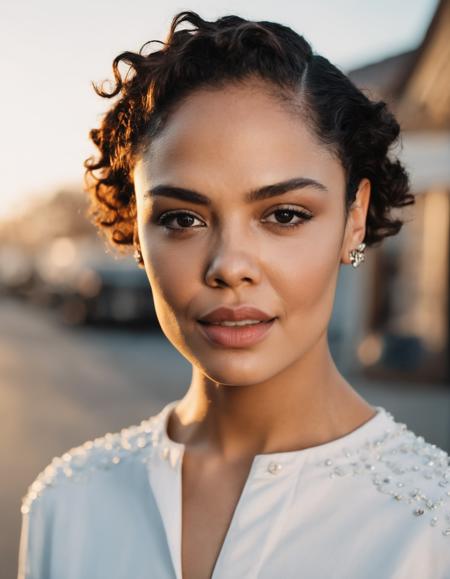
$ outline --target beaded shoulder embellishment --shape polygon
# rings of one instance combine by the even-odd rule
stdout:
[[[73,448],[61,456],[55,457],[47,467],[41,472],[30,486],[22,500],[21,513],[25,514],[29,512],[32,504],[43,492],[47,488],[51,488],[63,480],[70,480],[74,482],[81,482],[86,481],[91,473],[98,469],[110,469],[132,456],[137,457],[143,462],[147,462],[151,453],[151,449],[158,444],[160,437],[160,415],[155,415],[137,425],[130,426],[116,433],[108,433],[101,437],[88,441],[81,445]]]
[[[416,517],[426,517],[432,527],[440,527],[443,535],[450,537],[450,458],[447,452],[428,442],[407,428],[406,424],[395,421],[391,413],[385,410],[386,414],[392,419],[392,427],[385,430],[380,438],[366,441],[361,447],[353,449],[344,448],[340,454],[321,461],[320,465],[326,469],[330,478],[350,476],[367,476],[377,491],[392,496],[393,500],[411,505],[411,514]]]

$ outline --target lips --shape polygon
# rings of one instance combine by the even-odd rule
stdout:
[[[203,335],[207,338],[209,342],[218,346],[229,348],[244,348],[254,345],[262,340],[269,334],[272,327],[275,323],[275,317],[273,319],[263,322],[241,326],[227,326],[205,322],[199,322],[199,327]]]
[[[197,321],[201,323],[206,324],[215,324],[226,321],[237,321],[248,320],[266,322],[273,320],[275,317],[253,306],[247,305],[241,305],[241,306],[233,308],[232,307],[222,306],[211,311]]]
[[[236,307],[221,306],[209,312],[204,316],[198,320],[202,333],[211,343],[219,346],[231,348],[244,348],[255,344],[262,340],[269,332],[275,321],[276,317],[253,306],[244,304]],[[235,325],[223,325],[223,322],[239,322],[246,320],[258,323]]]

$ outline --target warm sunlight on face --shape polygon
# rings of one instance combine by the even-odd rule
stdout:
[[[325,337],[332,311],[339,267],[344,251],[344,204],[345,174],[340,162],[312,136],[300,119],[292,116],[257,85],[242,85],[219,90],[202,90],[190,95],[171,116],[165,129],[152,143],[150,150],[138,160],[134,174],[138,216],[139,239],[159,321],[166,336],[185,357],[211,379],[223,384],[242,385],[266,380],[293,364]],[[253,305],[276,319],[261,341],[244,348],[232,348],[214,344],[204,333],[198,319],[217,306]],[[275,190],[266,187],[298,179]]]

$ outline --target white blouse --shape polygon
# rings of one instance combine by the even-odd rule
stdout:
[[[361,426],[341,438],[308,449],[255,455],[212,575],[214,579],[450,579],[450,459],[446,452],[413,433],[382,407],[376,406],[377,414]],[[18,579],[181,579],[181,466],[185,446],[168,438],[166,421],[177,400],[166,405],[159,413],[140,424],[86,443],[53,460],[30,487],[22,505],[22,526]]]

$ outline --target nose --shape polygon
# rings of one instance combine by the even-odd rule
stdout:
[[[257,284],[260,281],[261,273],[254,240],[250,240],[244,236],[231,231],[223,232],[218,237],[217,242],[212,245],[205,276],[205,280],[208,285],[212,287],[229,287],[234,288],[243,283]]]

